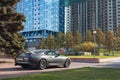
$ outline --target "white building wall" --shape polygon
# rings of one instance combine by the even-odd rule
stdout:
[[[100,27],[98,25],[98,0],[96,0],[96,28]]]
[[[112,0],[108,0],[107,3],[108,8],[107,6],[108,10],[107,8],[108,12],[106,13],[108,13],[107,17],[108,15],[108,30],[112,30],[113,32],[113,11]]]
[[[116,10],[117,22],[117,26],[119,26],[120,24],[120,0],[116,0]]]
[[[65,33],[71,31],[71,6],[67,7],[65,7]]]

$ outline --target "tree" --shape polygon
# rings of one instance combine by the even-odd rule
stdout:
[[[105,45],[109,52],[110,55],[111,52],[111,48],[112,50],[113,44],[114,36],[112,31],[107,31],[106,35],[105,36]]]
[[[86,37],[86,41],[89,42],[93,42],[93,38],[92,33],[90,30],[87,30]]]
[[[63,33],[59,32],[57,34],[56,41],[56,45],[57,47],[55,48],[59,48],[64,47],[65,37],[65,35]]]
[[[73,37],[71,32],[67,32],[65,36],[65,43],[67,44],[64,46],[68,49],[73,47]]]
[[[104,42],[105,38],[104,34],[100,28],[97,29],[96,37],[96,41],[98,45],[98,51],[100,49],[100,45],[103,45],[105,41]]]
[[[117,28],[116,35],[118,37],[120,37],[120,24]]]
[[[96,39],[98,45],[105,43],[104,42],[104,34],[100,28],[97,29],[96,37],[97,41]]]
[[[115,34],[114,39],[114,46],[118,51],[120,48],[120,25],[119,25],[116,32],[114,32],[114,36]]]
[[[80,44],[73,46],[74,51],[77,52],[81,50],[81,44]]]
[[[73,36],[73,44],[76,45],[80,44],[82,40],[82,36],[81,35],[78,31],[74,33],[76,34]]]
[[[115,50],[120,50],[120,37],[114,37],[114,47],[117,49]]]
[[[47,47],[52,50],[53,49],[55,49],[55,41],[54,36],[50,35],[47,39]]]
[[[43,37],[40,41],[39,49],[40,48],[41,49],[45,49],[46,47],[46,39],[44,38]]]
[[[16,4],[21,0],[0,0],[0,47],[5,49],[5,52],[9,54],[17,53],[19,51],[24,49],[23,46],[25,45],[25,41],[24,37],[19,34],[20,31],[24,29],[24,25],[23,27],[22,22],[25,22],[25,16],[23,14],[19,13],[16,12],[15,8]]]

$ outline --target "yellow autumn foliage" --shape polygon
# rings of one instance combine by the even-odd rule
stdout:
[[[90,42],[84,42],[83,44],[82,42],[80,49],[83,51],[88,52],[92,52],[94,48],[94,43]]]
[[[92,52],[94,49],[94,43],[90,42],[84,42],[84,43],[74,46],[74,50],[77,51],[90,52]]]

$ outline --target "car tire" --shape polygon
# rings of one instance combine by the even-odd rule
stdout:
[[[44,70],[47,66],[47,64],[46,60],[42,59],[42,61],[41,59],[38,65],[38,69]]]
[[[67,59],[64,64],[64,65],[62,66],[66,68],[70,66],[71,62],[69,59]]]

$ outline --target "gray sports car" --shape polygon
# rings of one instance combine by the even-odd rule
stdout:
[[[40,49],[42,50],[33,50],[26,53],[23,53],[17,56],[15,60],[15,65],[19,65],[23,68],[33,67],[35,68],[42,69],[46,69],[44,68],[54,65],[58,65],[56,66],[62,65],[64,67],[69,67],[70,63],[71,65],[71,61],[68,57],[62,56],[60,56],[60,54],[54,51],[50,50],[46,50]]]

